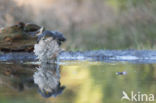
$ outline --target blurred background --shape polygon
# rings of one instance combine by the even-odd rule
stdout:
[[[67,42],[63,46],[68,50],[84,50],[107,49],[155,49],[156,47],[156,17],[156,0],[0,0],[0,27],[12,25],[17,22],[20,21],[37,24],[45,27],[50,30],[56,30],[64,33],[65,37],[67,38]]]

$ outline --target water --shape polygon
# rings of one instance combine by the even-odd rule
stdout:
[[[93,59],[83,60],[82,58],[76,61],[72,59],[67,61],[62,59],[61,61],[56,64],[38,65],[39,63],[30,62],[28,63],[24,62],[18,63],[20,62],[1,62],[0,67],[0,103],[131,103],[136,101],[121,100],[124,90],[130,98],[132,92],[137,94],[136,100],[142,94],[147,94],[148,97],[150,93],[156,97],[156,66],[155,62],[154,57],[154,52],[145,54],[139,55],[141,57],[137,58],[132,58],[132,56],[127,59],[128,56],[124,54],[121,58],[112,59],[120,54],[118,52],[114,52],[114,54],[110,55],[111,59],[108,56],[104,56],[108,58],[98,59],[95,55]],[[149,101],[144,101],[147,99],[145,98],[142,99],[145,100],[140,103],[149,103]],[[43,74],[43,76],[38,76],[40,77],[34,76],[36,74]],[[153,58],[145,58],[147,54]],[[154,101],[150,103],[156,103],[156,99]],[[44,82],[37,82],[37,80],[42,81]],[[51,81],[50,83],[47,81]]]
[[[94,51],[88,51],[80,52],[82,51],[72,52],[64,51],[59,54],[59,60],[80,60],[97,61],[125,61],[137,63],[155,63],[156,61],[156,51],[150,50],[118,50],[96,50]],[[21,52],[15,53],[5,53],[5,54],[0,52],[0,61],[5,62],[9,61],[24,62],[28,61],[28,62],[32,61],[36,61],[36,55],[35,57],[34,53]]]

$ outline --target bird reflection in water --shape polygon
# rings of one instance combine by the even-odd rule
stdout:
[[[44,97],[48,97],[47,98],[52,96],[55,97],[59,94],[61,94],[65,87],[63,86],[61,86],[60,79],[60,71],[59,66],[56,62],[58,61],[57,57],[61,51],[62,51],[60,47],[62,42],[64,42],[66,40],[63,35],[62,33],[55,31],[49,31],[47,30],[40,34],[38,38],[38,43],[34,45],[34,52],[41,64],[40,65],[37,69],[33,76],[34,78],[34,83],[38,85],[39,89],[39,93]]]
[[[9,88],[16,91],[21,92],[27,90],[31,90],[37,88],[38,88],[38,93],[42,95],[42,96],[46,98],[51,97],[55,97],[63,92],[65,86],[61,86],[60,79],[60,67],[58,64],[54,63],[48,64],[43,63],[39,65],[41,66],[34,65],[20,64],[0,64],[0,86],[5,88]],[[37,70],[35,69],[36,67],[37,69]]]
[[[47,98],[52,96],[55,97],[60,94],[61,94],[65,87],[66,86],[61,86],[60,79],[60,69],[58,64],[54,63],[40,63],[42,64],[38,67],[36,72],[35,72],[33,76],[34,78],[34,83],[38,85],[39,89],[39,92],[42,96]]]

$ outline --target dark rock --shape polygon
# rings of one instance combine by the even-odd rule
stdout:
[[[26,51],[32,51],[33,49],[33,47],[37,40],[37,34],[41,32],[40,31],[41,27],[37,25],[33,24],[26,24],[22,22],[18,22],[18,23],[12,26],[3,28],[0,31],[0,51],[5,52],[12,52],[17,51],[15,52]]]

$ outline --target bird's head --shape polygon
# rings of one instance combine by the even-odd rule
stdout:
[[[56,88],[51,90],[50,92],[45,90],[46,89],[40,89],[38,90],[41,95],[46,98],[48,98],[52,96],[52,97],[56,97],[58,95],[62,94],[62,93],[65,88],[65,86],[61,86],[60,84],[60,82]]]
[[[41,35],[42,35],[42,34],[45,30],[44,26],[43,28],[42,26],[36,33],[35,35],[38,37]]]
[[[43,33],[38,36],[38,43],[42,38],[44,40],[48,38],[52,38],[57,41],[58,44],[61,45],[63,41],[64,43],[66,40],[66,39],[63,35],[62,33],[55,31],[49,31],[47,30],[43,32]]]

